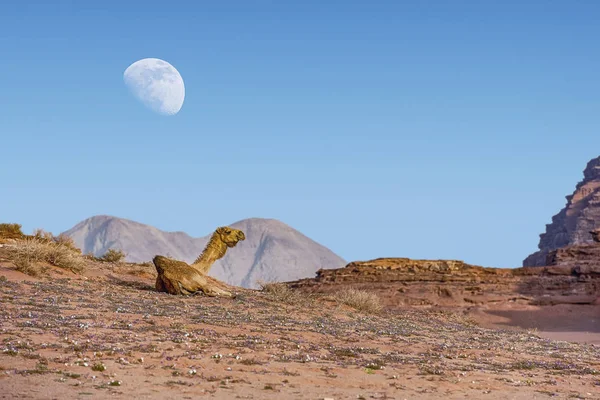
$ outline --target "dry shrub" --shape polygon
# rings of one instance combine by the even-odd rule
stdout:
[[[65,246],[78,253],[81,254],[81,249],[78,248],[72,238],[64,234],[60,234],[59,236],[53,237],[54,242],[61,245]]]
[[[41,234],[38,236],[28,237],[18,241],[8,249],[12,261],[19,271],[35,276],[40,274],[45,271],[45,267],[40,267],[37,263],[45,262],[61,268],[71,270],[72,272],[79,273],[83,271],[85,265],[85,261],[81,255],[68,245],[54,241],[50,241]]]
[[[378,296],[364,290],[360,290],[353,288],[346,288],[334,294],[334,299],[339,302],[360,311],[370,313],[377,313],[381,311],[383,307]]]
[[[18,239],[23,237],[24,235],[21,230],[21,225],[14,223],[0,223],[0,238],[11,239]]]
[[[49,245],[48,255],[46,261],[55,266],[62,268],[71,270],[73,272],[78,273],[82,272],[85,266],[85,261],[81,254],[76,252],[68,246],[56,243],[53,243]]]
[[[45,268],[41,267],[37,263],[45,261],[47,254],[47,244],[39,242],[39,241],[33,238],[28,238],[21,240],[13,247],[9,248],[11,261],[13,262],[17,270],[26,274],[33,276],[38,276],[44,272]]]
[[[125,259],[126,255],[123,251],[114,249],[109,249],[104,255],[98,258],[98,261],[108,262],[112,262],[115,263],[123,261]]]
[[[74,240],[70,237],[68,235],[62,234],[55,236],[50,232],[45,231],[42,229],[36,229],[33,233],[33,237],[38,240],[44,242],[54,243],[68,248],[77,253],[81,253],[81,251],[75,244]]]
[[[274,300],[290,304],[298,304],[307,299],[307,297],[302,295],[296,291],[290,288],[287,284],[283,283],[273,282],[256,282],[259,284],[261,291],[267,294]]]
[[[54,239],[54,235],[50,232],[46,231],[42,229],[35,229],[33,233],[33,237],[38,240],[41,241],[53,241]]]

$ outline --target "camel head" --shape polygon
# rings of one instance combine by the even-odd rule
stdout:
[[[224,242],[229,248],[235,247],[238,242],[245,240],[245,234],[240,230],[235,229],[228,227],[219,227],[216,231],[220,238],[222,242]]]

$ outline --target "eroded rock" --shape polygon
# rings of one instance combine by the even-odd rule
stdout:
[[[577,184],[573,194],[566,196],[567,204],[560,212],[552,217],[552,222],[546,225],[546,231],[540,235],[540,240],[538,246],[539,250],[527,257],[523,262],[523,266],[541,266],[546,265],[547,256],[551,251],[568,246],[590,243],[598,240],[597,234],[593,233],[600,227],[600,156],[589,161],[584,171],[584,179]]]
[[[469,264],[455,260],[414,260],[406,258],[382,258],[368,261],[349,263],[346,267],[339,269],[320,269],[314,279],[305,279],[287,283],[292,287],[309,292],[334,293],[345,286],[349,286],[374,292],[389,306],[448,306],[497,305],[504,303],[541,304],[549,298],[553,304],[593,304],[600,294],[600,267],[592,265],[569,264],[540,267],[528,267],[512,269],[488,268]]]

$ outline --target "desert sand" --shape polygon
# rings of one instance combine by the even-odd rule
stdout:
[[[600,345],[600,306],[592,305],[557,304],[550,306],[523,306],[492,310],[478,310],[470,313],[480,326],[489,328],[523,330],[533,331],[541,337],[557,340]]]
[[[81,275],[53,267],[40,279],[15,271],[11,264],[0,258],[0,341],[0,397],[6,399],[87,399],[91,398],[188,399],[439,399],[600,399],[600,346],[564,341],[559,331],[544,333],[506,325],[529,320],[527,314],[483,312],[469,314],[435,309],[387,309],[375,314],[358,311],[326,296],[305,296],[287,298],[260,291],[236,288],[236,299],[175,296],[154,291],[152,266],[90,262]],[[571,332],[574,336],[587,334]]]

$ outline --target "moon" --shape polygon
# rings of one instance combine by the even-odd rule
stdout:
[[[130,65],[125,71],[123,75],[124,83],[135,97],[146,107],[159,114],[170,116],[177,114],[180,110],[183,104],[185,96],[185,88],[183,79],[177,69],[167,62],[163,60],[155,58],[146,58],[137,61]]]

